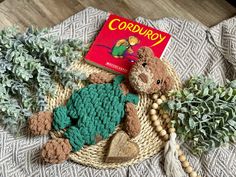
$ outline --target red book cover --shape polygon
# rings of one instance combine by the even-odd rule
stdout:
[[[85,58],[85,60],[92,64],[99,66],[117,73],[126,74],[128,73],[131,66],[137,59],[137,52],[139,48],[143,46],[151,47],[156,57],[161,58],[164,51],[167,46],[171,36],[167,33],[161,31],[147,26],[125,18],[112,14],[111,14],[104,24],[100,32],[93,43],[88,52]]]

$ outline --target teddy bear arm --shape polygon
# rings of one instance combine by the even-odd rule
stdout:
[[[128,102],[126,105],[125,112],[126,112],[125,125],[125,130],[128,135],[132,138],[136,137],[140,132],[141,128],[140,120],[139,119],[137,114],[137,110],[135,109],[135,105],[132,103]]]
[[[167,76],[165,80],[162,88],[162,92],[164,93],[169,91],[173,89],[174,88],[174,84],[173,79],[169,76]]]
[[[103,137],[100,135],[96,135],[95,140],[96,144],[97,143],[103,140]]]
[[[44,135],[49,133],[49,132],[52,128],[53,117],[53,113],[49,111],[44,111],[36,113],[35,113],[29,118],[28,123],[29,128],[30,132],[34,135]]]
[[[90,83],[91,82],[93,84],[98,84],[107,83],[111,82],[114,78],[115,76],[111,74],[107,73],[102,73],[102,72],[100,73],[94,73],[90,74],[88,79]]]

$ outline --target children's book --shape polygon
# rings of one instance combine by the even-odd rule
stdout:
[[[151,48],[155,54],[155,56],[161,59],[164,52],[171,38],[170,34],[161,31],[147,26],[125,18],[112,14],[111,14],[104,24],[100,32],[91,46],[85,58],[86,61],[88,62],[117,73],[126,74],[128,73],[130,68],[138,58],[137,57],[137,52],[139,48],[143,46],[147,46]]]

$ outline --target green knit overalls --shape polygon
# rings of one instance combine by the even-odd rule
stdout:
[[[139,99],[137,95],[132,94],[128,94],[124,95],[120,87],[120,84],[124,78],[124,76],[117,76],[113,81],[113,83],[99,84],[92,84],[88,86],[77,91],[74,91],[67,103],[66,106],[60,106],[54,109],[53,128],[56,130],[66,129],[64,137],[68,139],[72,147],[72,151],[78,151],[86,144],[88,145],[95,144],[95,140],[98,135],[105,139],[109,137],[109,135],[113,133],[116,127],[121,121],[125,114],[125,106],[126,102],[131,102],[137,104]]]
[[[125,53],[129,47],[129,46],[122,45],[120,46],[114,46],[112,50],[112,55],[115,56],[124,56]]]

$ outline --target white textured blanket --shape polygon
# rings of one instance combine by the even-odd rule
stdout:
[[[224,83],[226,79],[235,79],[236,63],[236,17],[226,20],[211,28],[192,22],[184,20],[168,18],[153,21],[140,17],[135,20],[167,32],[173,36],[172,41],[164,56],[169,59],[176,69],[182,80],[186,80],[192,75],[198,75],[202,74],[210,76],[219,82]],[[40,150],[42,145],[47,141],[48,137],[31,137],[27,134],[15,139],[7,132],[0,128],[0,177],[28,177],[32,176],[49,177],[71,177],[76,176],[81,177],[85,176],[96,177],[105,177],[110,176],[119,177],[123,176],[142,177],[160,177],[165,176],[163,170],[163,160],[162,153],[140,163],[128,167],[110,170],[100,170],[87,167],[71,162],[67,161],[62,164],[56,165],[52,165],[44,164],[40,159]],[[184,150],[187,154],[187,158],[197,171],[204,177],[236,177],[236,144],[230,144],[229,146],[219,148],[199,157],[192,156],[189,151],[188,147],[183,145]],[[71,17],[55,27],[51,30],[51,34],[63,38],[79,38],[86,42],[93,40],[107,16],[107,13],[93,8],[87,8]]]

